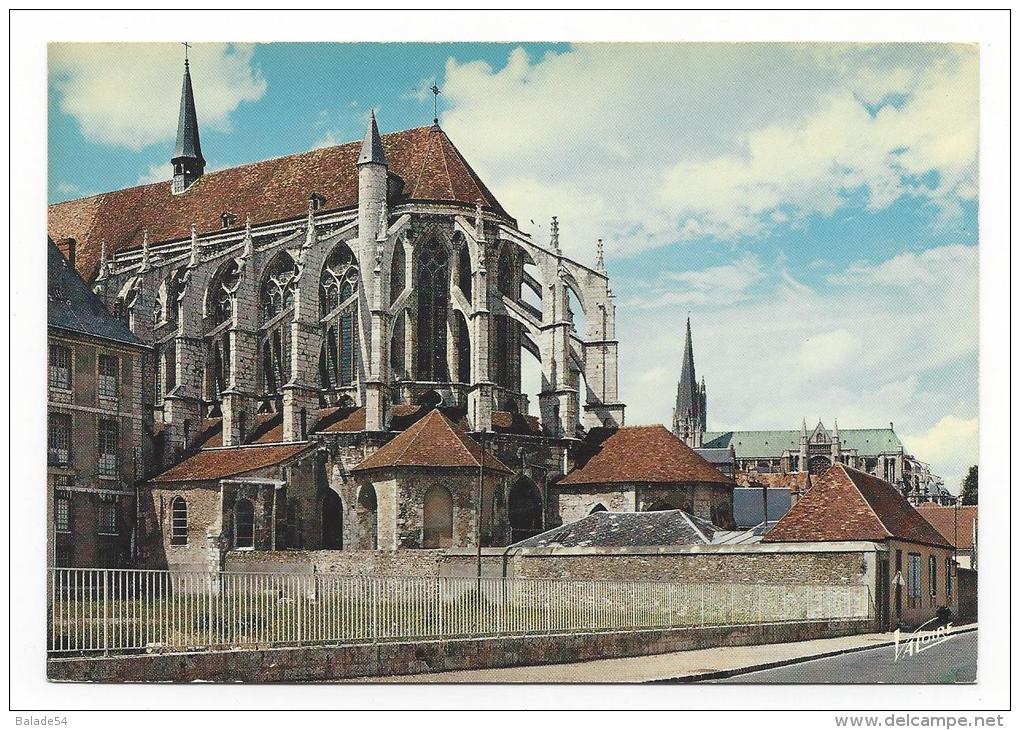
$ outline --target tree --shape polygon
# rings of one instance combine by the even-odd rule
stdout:
[[[978,505],[978,466],[973,464],[970,468],[966,477],[962,482],[961,499],[963,505]]]

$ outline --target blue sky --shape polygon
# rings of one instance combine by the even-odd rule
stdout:
[[[683,319],[692,317],[697,365],[709,388],[709,428],[796,428],[802,417],[848,428],[895,424],[901,439],[955,486],[977,454],[977,50],[961,45],[629,44],[279,44],[239,46],[199,44],[190,52],[204,153],[212,169],[360,138],[369,108],[376,108],[383,132],[431,123],[431,81],[440,84],[440,122],[523,229],[545,239],[550,216],[558,215],[566,252],[582,261],[593,261],[596,238],[603,237],[618,305],[622,393],[631,423],[668,422],[681,354]],[[50,46],[49,199],[54,202],[168,177],[179,96],[183,48],[171,44]]]

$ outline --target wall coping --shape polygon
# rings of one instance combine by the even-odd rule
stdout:
[[[505,554],[508,559],[518,556],[529,557],[617,556],[648,555],[744,554],[830,553],[835,552],[886,552],[887,548],[883,543],[858,541],[822,542],[760,543],[742,545],[692,545],[609,547],[604,546],[570,547],[483,548],[482,557],[501,557]],[[450,548],[445,551],[445,557],[476,557],[475,548]]]

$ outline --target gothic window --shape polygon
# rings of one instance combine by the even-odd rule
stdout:
[[[529,478],[521,477],[511,487],[508,498],[508,518],[511,530],[511,541],[515,542],[540,533],[542,529],[542,497],[536,485]]]
[[[472,296],[472,274],[470,256],[467,244],[461,237],[461,242],[458,251],[458,285],[468,302],[471,302]]]
[[[50,345],[49,350],[49,387],[63,389],[67,390],[71,388],[71,351],[68,347],[60,345]]]
[[[416,336],[416,376],[418,380],[431,381],[448,381],[447,348],[447,335],[449,300],[449,257],[445,248],[439,240],[434,239],[419,248],[420,254],[416,274],[417,305]]]
[[[821,475],[831,464],[828,458],[823,456],[812,456],[808,462],[808,470],[813,475]]]
[[[206,309],[206,316],[210,318],[212,326],[216,326],[230,319],[233,314],[233,295],[237,288],[240,277],[240,269],[236,261],[232,260],[222,266],[213,279],[207,292]]]
[[[335,491],[328,489],[322,499],[321,507],[322,527],[322,549],[333,550],[341,550],[343,546],[342,528],[343,524],[343,503]]]
[[[423,507],[423,531],[422,548],[447,548],[453,545],[453,501],[450,493],[444,486],[434,485],[429,489],[424,498]]]
[[[455,313],[456,329],[457,351],[457,381],[461,383],[470,383],[471,373],[471,358],[470,339],[468,331],[468,327],[463,313],[458,311]]]
[[[377,504],[377,497],[374,488],[370,485],[364,485],[359,493],[355,512],[360,540],[360,548],[365,549],[377,549],[378,543]]]
[[[187,503],[183,497],[177,496],[171,501],[171,545],[186,545],[188,542],[188,520]]]
[[[398,240],[395,246],[392,258],[391,266],[390,289],[390,304],[394,303],[398,297],[402,294],[406,284],[406,256],[404,246],[402,241]]]
[[[320,315],[324,321],[324,338],[321,354],[320,370],[323,377],[323,388],[334,389],[351,385],[355,379],[357,351],[356,342],[356,330],[357,296],[359,281],[359,270],[351,248],[342,243],[336,246],[326,260],[320,280]]]
[[[296,284],[297,269],[293,258],[286,252],[281,252],[273,260],[265,272],[260,290],[260,309],[263,322],[269,321],[294,305],[294,288]]]
[[[254,548],[254,530],[255,524],[254,505],[249,499],[241,499],[236,503],[234,513],[235,520],[234,539],[234,548]]]

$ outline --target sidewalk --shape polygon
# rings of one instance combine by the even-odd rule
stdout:
[[[349,681],[379,683],[641,683],[671,680],[688,682],[720,678],[828,656],[894,645],[894,634],[890,632],[766,645],[722,647],[656,655],[598,660],[578,663],[461,671],[358,679]],[[951,628],[946,634],[977,630],[977,623]],[[918,636],[926,636],[933,632],[919,632]]]

